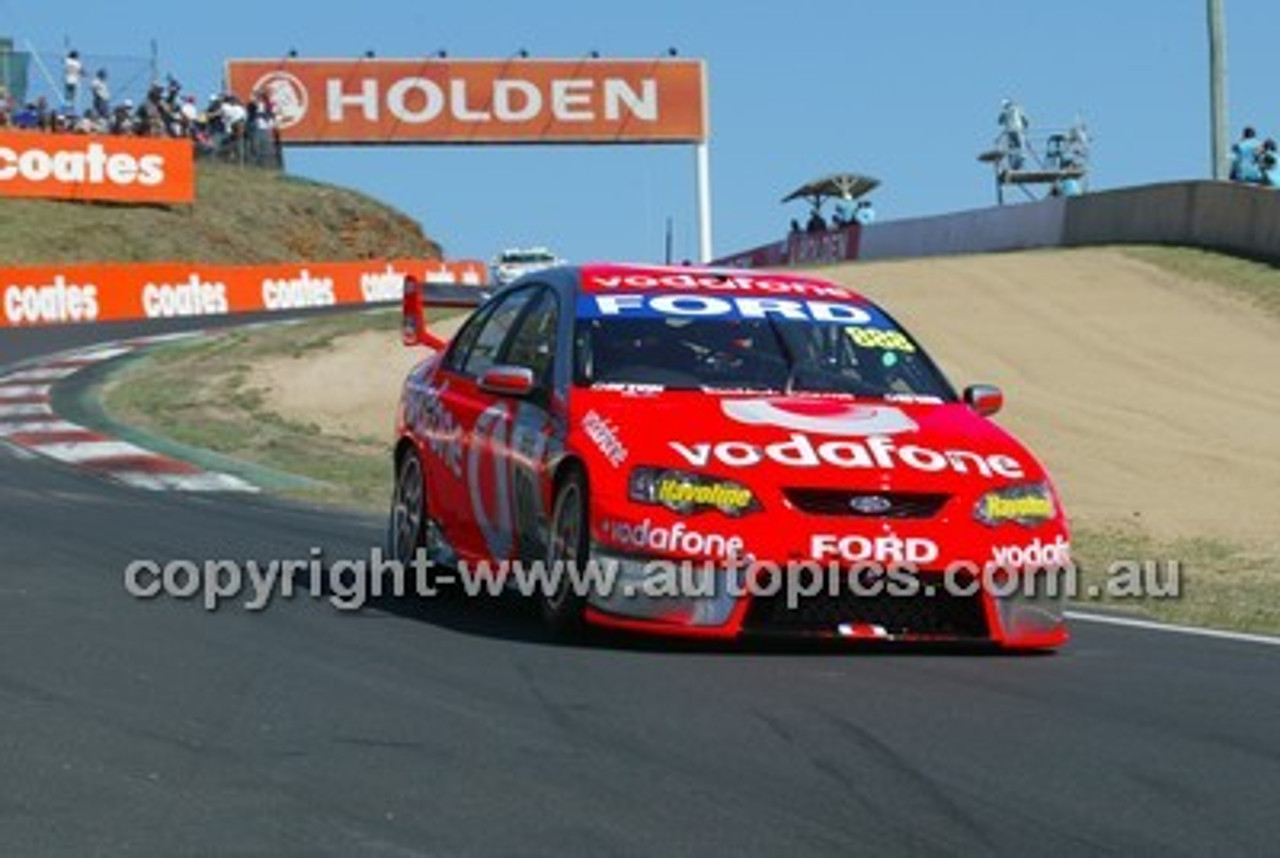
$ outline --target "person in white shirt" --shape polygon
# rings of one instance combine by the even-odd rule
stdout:
[[[63,65],[64,75],[64,97],[65,105],[73,111],[76,111],[79,87],[83,73],[83,66],[77,50],[72,50],[65,56]]]
[[[110,90],[107,80],[107,70],[99,69],[91,83],[91,91],[93,103],[92,111],[95,116],[106,119],[110,114]]]

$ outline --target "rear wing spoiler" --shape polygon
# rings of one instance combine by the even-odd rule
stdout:
[[[407,346],[423,346],[438,350],[444,348],[448,341],[429,331],[425,315],[425,307],[474,309],[488,299],[491,293],[482,287],[445,283],[421,282],[412,276],[405,276],[402,309],[402,342]]]

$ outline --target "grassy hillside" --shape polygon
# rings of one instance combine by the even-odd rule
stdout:
[[[133,206],[37,200],[0,199],[0,265],[117,261],[186,261],[232,263],[345,260],[380,257],[439,258],[441,247],[425,236],[417,223],[405,215],[358,192],[269,171],[201,163],[197,175],[197,202],[192,206]]]

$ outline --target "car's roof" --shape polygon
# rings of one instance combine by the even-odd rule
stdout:
[[[758,297],[801,298],[869,303],[869,299],[850,287],[820,278],[797,273],[698,266],[669,266],[592,263],[578,266],[578,288],[586,293],[631,289],[649,292],[666,291],[683,294],[702,294],[721,297],[734,294]]]
[[[539,246],[535,247],[523,248],[512,248],[504,249],[499,255],[498,259],[505,259],[511,257],[531,256],[555,258],[555,255],[548,247]]]

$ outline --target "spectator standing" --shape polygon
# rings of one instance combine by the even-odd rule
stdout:
[[[91,83],[92,103],[92,112],[99,119],[108,119],[111,113],[110,104],[110,90],[108,82],[106,69],[99,69]]]
[[[1261,144],[1258,153],[1258,160],[1259,170],[1262,176],[1262,184],[1272,188],[1280,187],[1280,152],[1274,139],[1269,138]]]
[[[1233,144],[1230,177],[1232,181],[1255,183],[1263,182],[1263,175],[1259,160],[1259,155],[1261,143],[1257,138],[1256,131],[1253,127],[1245,127],[1240,140]]]
[[[1003,131],[1005,150],[1011,169],[1020,170],[1025,162],[1025,154],[1027,146],[1026,133],[1030,122],[1019,104],[1007,98],[1002,101],[1002,108],[997,121]]]
[[[868,225],[874,222],[876,218],[876,213],[872,203],[868,200],[861,200],[857,205],[854,215],[854,219],[861,225]]]
[[[77,107],[79,89],[83,72],[83,65],[80,59],[78,51],[73,49],[68,52],[63,62],[64,82],[64,102],[67,109],[74,112]]]
[[[855,214],[855,210],[853,200],[847,192],[842,194],[837,200],[834,207],[833,220],[836,226],[844,226],[853,223]]]

